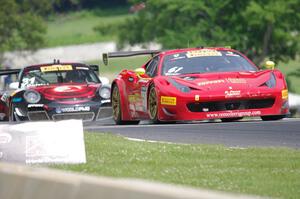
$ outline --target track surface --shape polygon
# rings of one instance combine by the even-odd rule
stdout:
[[[84,130],[91,132],[109,132],[131,138],[156,141],[180,143],[186,143],[217,144],[221,144],[232,147],[249,147],[253,146],[272,147],[281,147],[300,148],[300,119],[285,119],[278,121],[265,121],[255,120],[226,123],[216,122],[204,122],[175,124],[166,124],[158,125],[148,124],[116,126],[110,121],[105,124],[97,123],[84,124]],[[111,123],[108,126],[107,123]]]

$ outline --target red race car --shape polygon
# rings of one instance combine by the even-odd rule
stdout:
[[[104,63],[108,63],[108,58],[152,54],[152,58],[142,66],[134,71],[130,70],[123,70],[112,83],[112,97],[113,116],[116,124],[136,124],[141,120],[151,120],[155,123],[161,122],[195,120],[203,120],[220,119],[223,121],[234,121],[246,117],[260,117],[264,120],[276,120],[284,118],[289,112],[287,85],[283,74],[278,70],[274,69],[274,62],[268,61],[266,63],[269,69],[261,70],[243,54],[235,50],[221,47],[211,48],[195,48],[181,49],[162,51],[146,51],[118,52],[103,54]]]
[[[110,85],[103,85],[95,71],[98,71],[98,66],[94,65],[88,65],[80,63],[59,63],[58,61],[53,63],[28,66],[20,70],[11,71],[7,70],[0,71],[0,74],[6,74],[19,73],[19,81],[9,85],[17,90],[13,92],[2,92],[1,97],[1,104],[0,109],[3,120],[18,121],[53,120],[74,119],[81,119],[85,121],[93,121],[107,118],[111,116]]]

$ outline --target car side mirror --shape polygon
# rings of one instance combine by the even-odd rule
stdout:
[[[13,82],[9,84],[9,89],[16,90],[18,89],[19,83],[20,82]]]
[[[274,70],[275,66],[275,63],[272,61],[266,61],[264,65],[265,68],[268,69]]]
[[[135,73],[140,76],[140,75],[144,75],[145,73],[145,69],[143,68],[138,68],[134,70]]]

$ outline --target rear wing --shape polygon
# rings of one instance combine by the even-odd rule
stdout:
[[[93,70],[97,72],[99,72],[99,65],[89,65],[89,67]]]
[[[17,74],[22,70],[20,69],[0,69],[0,76],[5,75]]]
[[[157,54],[161,52],[160,50],[142,50],[140,51],[130,51],[116,52],[104,53],[102,54],[103,62],[106,65],[108,65],[108,58],[125,57],[135,56],[140,55],[151,55],[152,57]]]

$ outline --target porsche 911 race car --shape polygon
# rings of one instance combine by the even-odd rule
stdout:
[[[81,119],[85,121],[92,121],[109,117],[111,116],[110,86],[103,85],[95,72],[99,67],[94,65],[91,66],[79,63],[64,63],[54,62],[54,63],[29,66],[24,68],[19,71],[19,81],[11,84],[16,90],[11,93],[6,92],[2,94],[1,98],[5,117],[11,121],[59,120],[68,119]],[[6,71],[2,70],[1,73],[6,75]],[[7,108],[3,107],[4,102]],[[13,74],[8,71],[7,74]]]
[[[112,83],[112,100],[113,116],[116,124],[136,124],[141,120],[152,120],[153,122],[172,121],[199,120],[207,120],[220,119],[223,121],[232,121],[240,119],[244,117],[260,117],[264,120],[276,120],[284,118],[289,112],[288,97],[288,89],[284,76],[280,71],[273,68],[264,70],[260,69],[243,54],[233,49],[220,47],[212,48],[202,48],[196,48],[182,49],[163,51],[148,51],[116,52],[103,54],[103,61],[107,64],[108,58],[152,54],[153,56],[149,61],[135,71],[131,70],[123,70]],[[267,65],[271,67],[275,62],[268,61]]]

